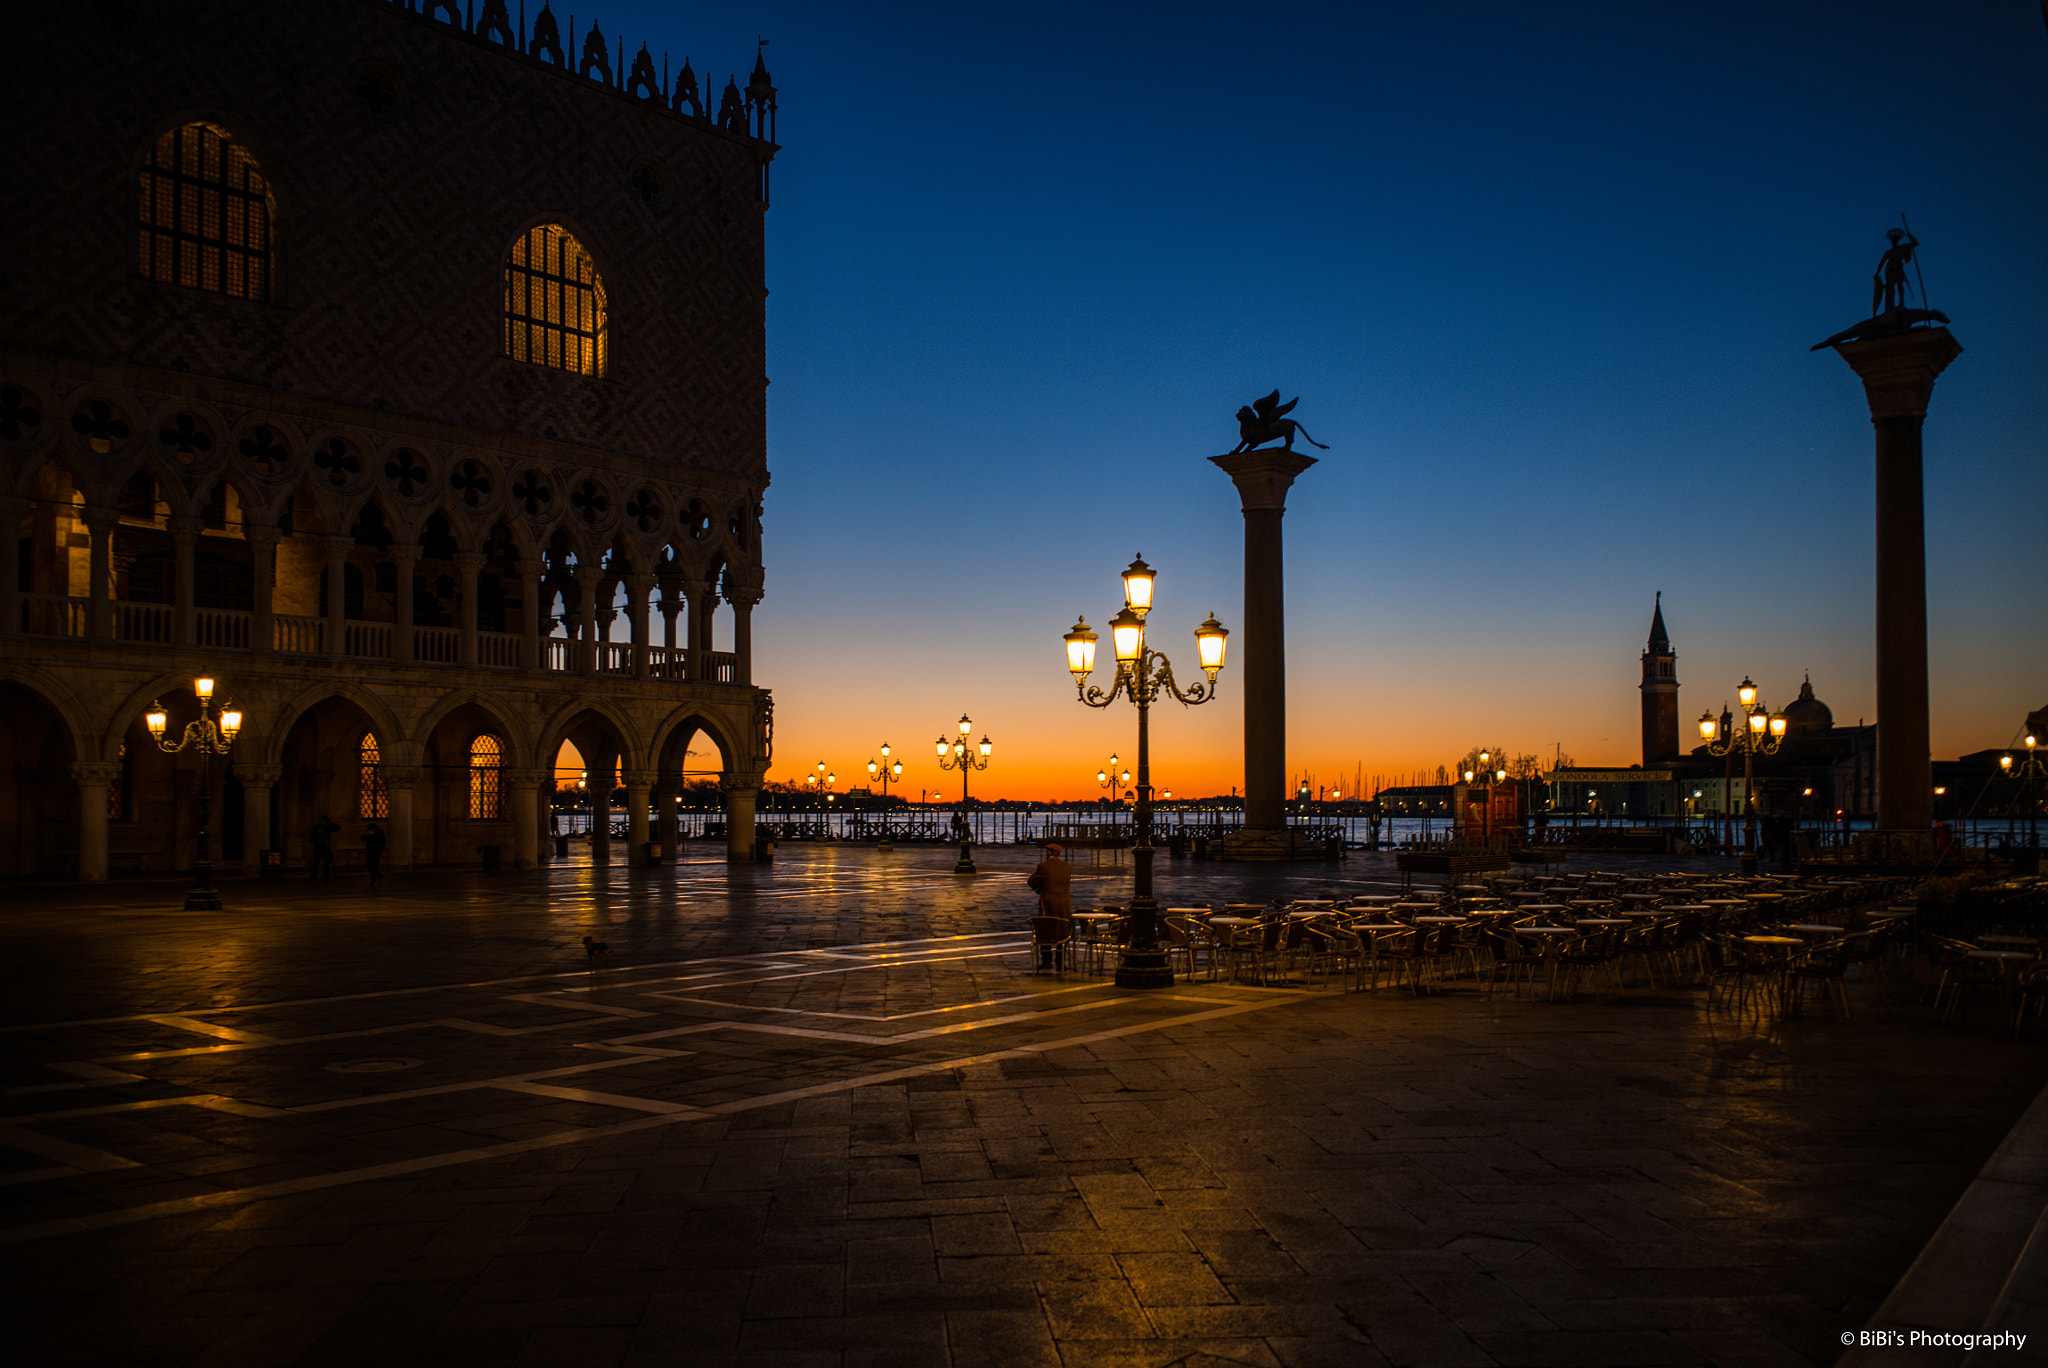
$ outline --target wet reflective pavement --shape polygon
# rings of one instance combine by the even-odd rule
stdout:
[[[1465,987],[1430,996],[1188,981],[1167,992],[1127,993],[1103,978],[1029,972],[1025,850],[981,849],[979,877],[953,876],[951,850],[786,846],[775,866],[416,876],[371,897],[362,879],[226,886],[228,911],[186,914],[169,884],[17,891],[0,905],[0,947],[10,965],[0,1157],[0,1244],[32,1363],[290,1364],[431,1363],[854,1365],[1083,1364],[1797,1364],[1833,1361],[1841,1332],[1860,1327],[2048,1076],[2041,1045],[1931,1022],[1903,987],[1863,986],[1853,1026],[1812,1015],[1773,1025],[1707,1011],[1697,989],[1553,1004]],[[1340,864],[1270,868],[1159,862],[1162,901],[1304,896],[1395,887],[1390,858],[1356,856]],[[1082,856],[1076,902],[1123,900],[1130,870]],[[609,967],[585,969],[584,934],[611,944]]]

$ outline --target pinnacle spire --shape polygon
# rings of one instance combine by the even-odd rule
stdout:
[[[1664,654],[1669,652],[1670,644],[1661,611],[1661,591],[1658,590],[1647,647],[1651,654]]]

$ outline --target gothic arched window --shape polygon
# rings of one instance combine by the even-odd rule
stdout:
[[[273,293],[274,208],[265,178],[249,151],[218,125],[193,122],[165,133],[153,146],[141,169],[139,207],[139,270],[149,278],[248,299],[269,300]]]
[[[497,737],[482,733],[471,742],[469,758],[469,815],[471,819],[498,820],[502,819],[502,745]]]
[[[381,758],[378,740],[373,732],[363,735],[359,750],[358,816],[363,819],[389,819],[388,793],[381,772]]]
[[[602,376],[606,365],[606,294],[592,259],[577,239],[557,224],[532,227],[514,244],[505,269],[505,352],[512,359],[560,368],[591,376]]]

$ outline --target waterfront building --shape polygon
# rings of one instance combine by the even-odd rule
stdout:
[[[85,877],[186,866],[192,856],[196,760],[159,752],[142,718],[160,698],[175,730],[196,713],[192,678],[212,675],[247,719],[228,765],[211,767],[218,857],[251,869],[264,849],[298,865],[315,819],[332,817],[345,856],[372,820],[389,831],[388,867],[468,862],[490,846],[518,866],[545,860],[557,753],[572,742],[593,792],[625,788],[635,859],[675,838],[648,825],[649,800],[675,791],[693,741],[717,746],[733,857],[751,856],[753,802],[772,749],[771,697],[752,679],[750,614],[762,595],[765,452],[764,222],[777,102],[765,64],[723,88],[548,8],[341,0],[262,6],[194,3],[35,6],[16,15],[4,65],[12,107],[8,212],[0,223],[0,503],[17,531],[0,564],[0,876]]]

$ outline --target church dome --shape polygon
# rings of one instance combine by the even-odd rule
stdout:
[[[1782,710],[1786,719],[1788,736],[1796,736],[1829,730],[1834,726],[1831,711],[1825,703],[1816,698],[1809,675],[1802,684],[1797,698]]]

